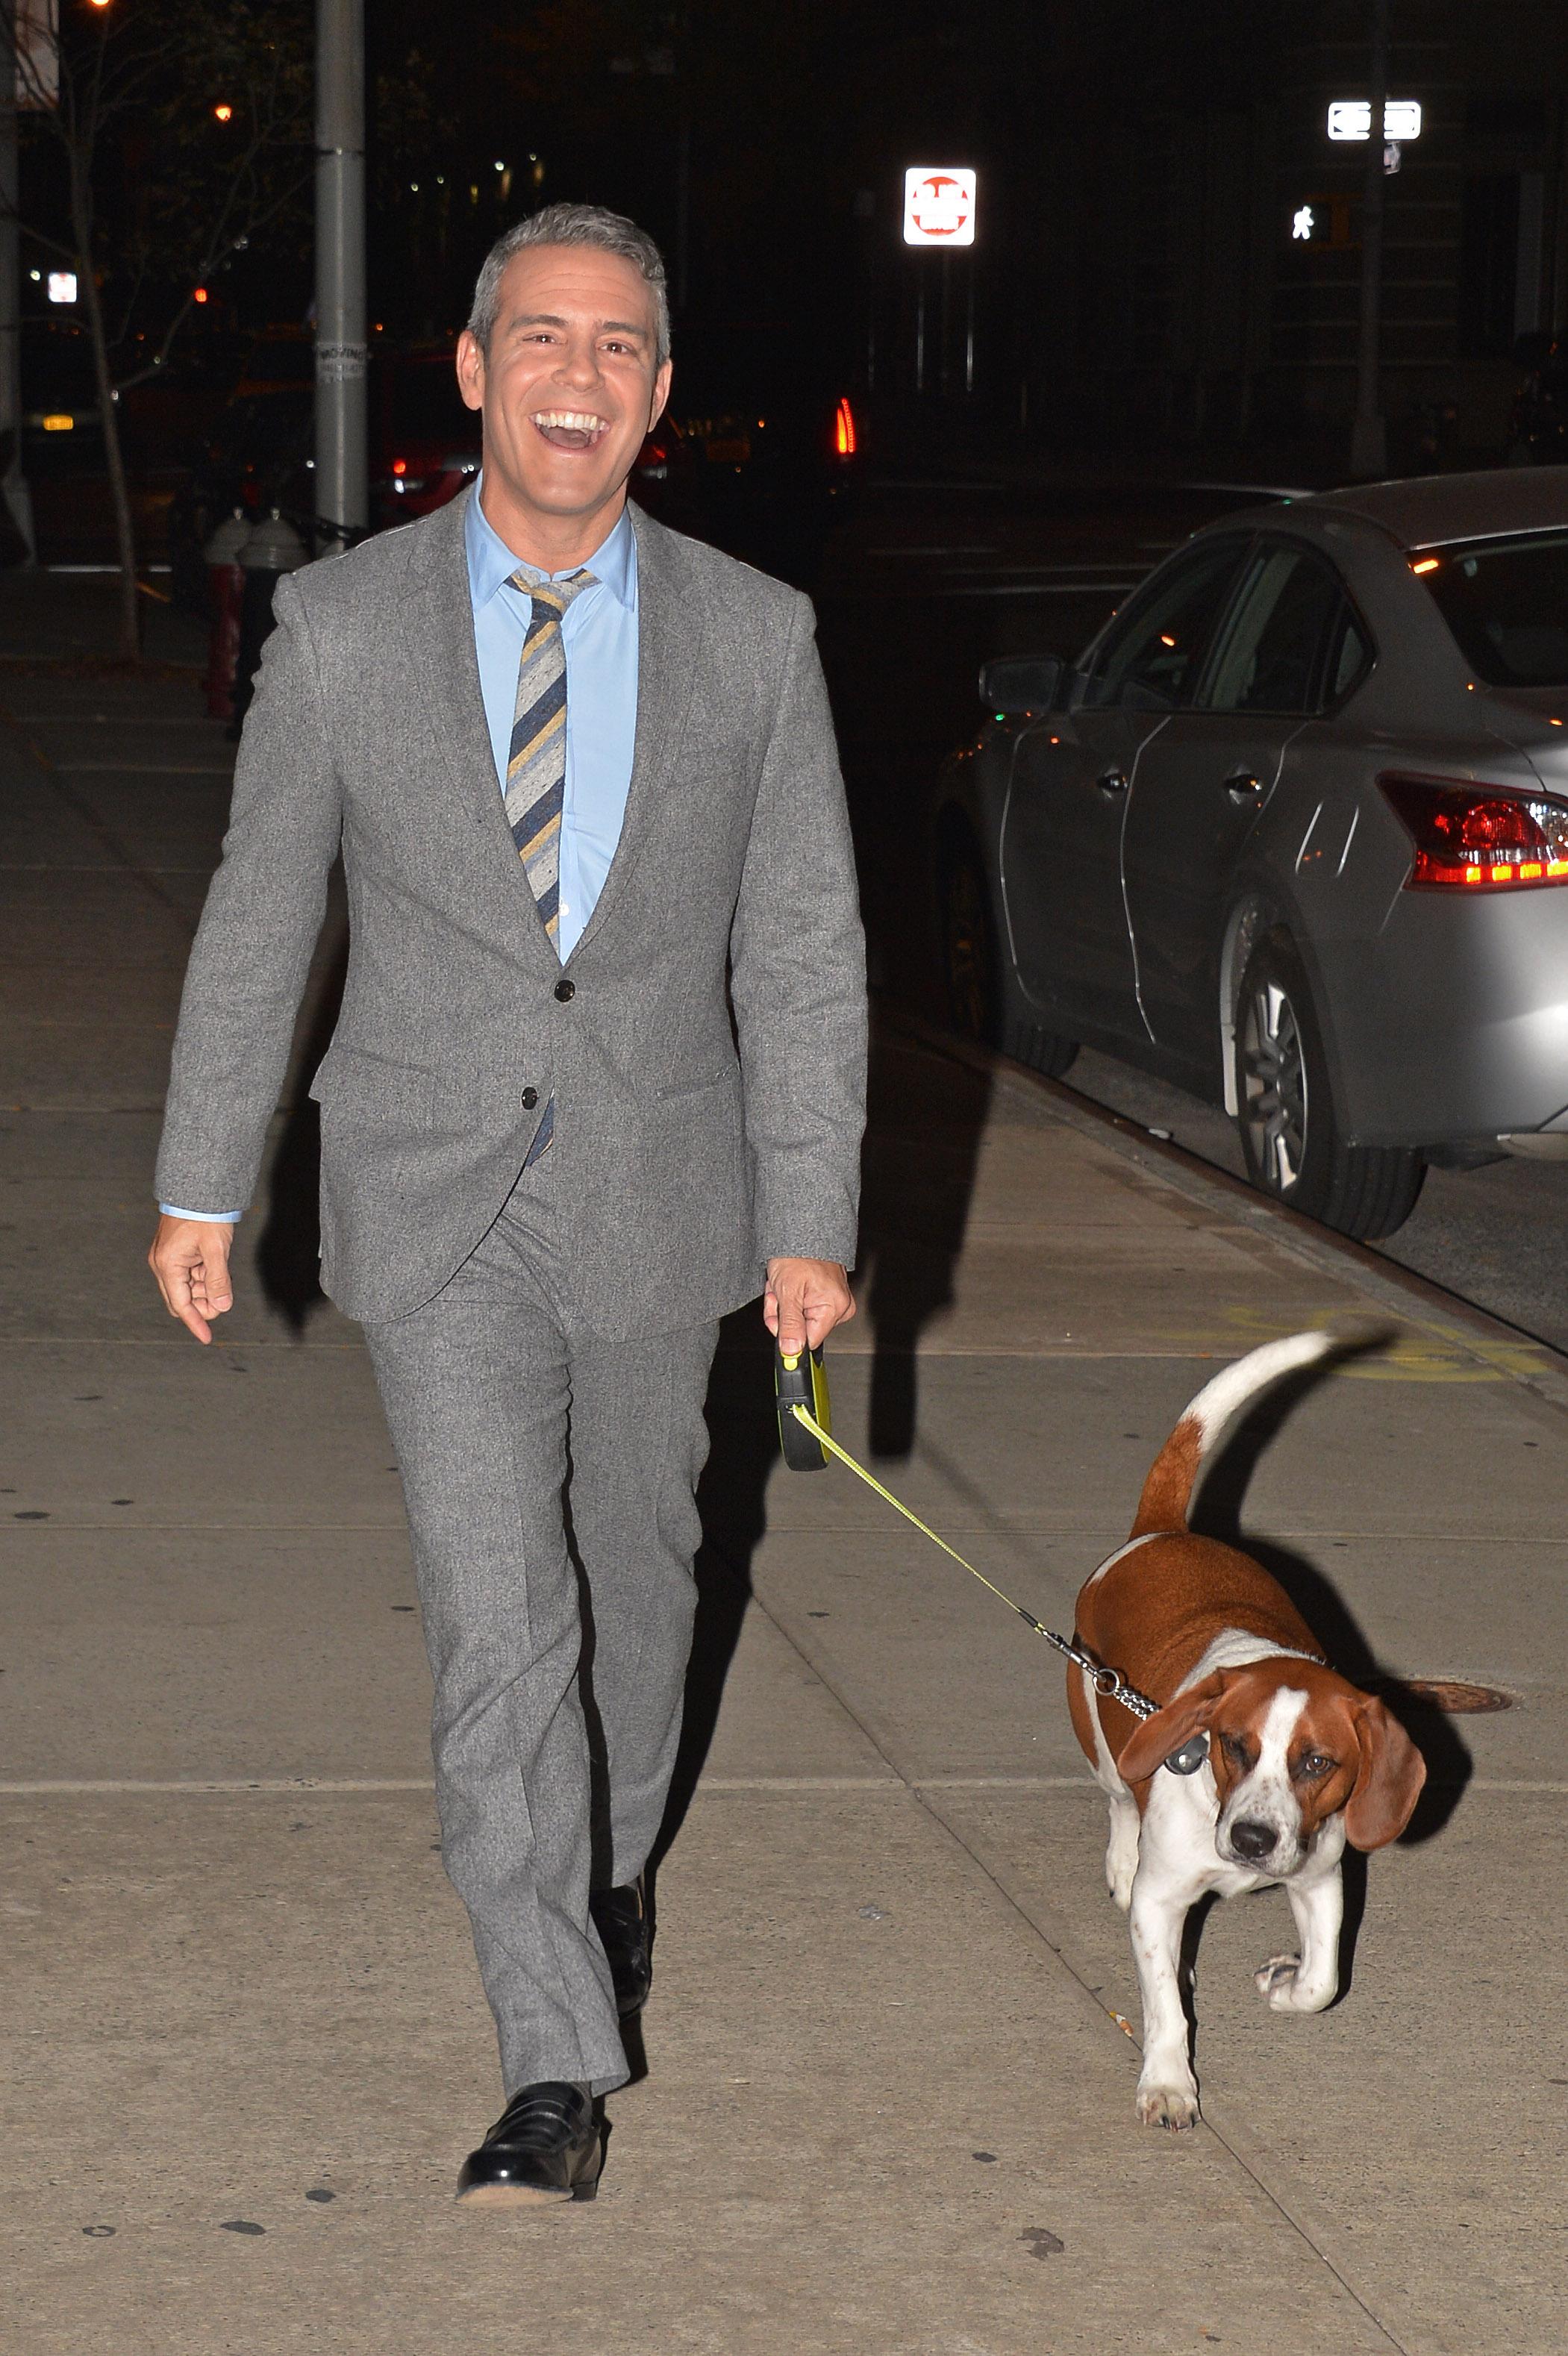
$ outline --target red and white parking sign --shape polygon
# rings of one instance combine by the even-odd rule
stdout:
[[[904,241],[913,245],[970,246],[974,242],[976,175],[971,167],[908,167],[905,178]]]

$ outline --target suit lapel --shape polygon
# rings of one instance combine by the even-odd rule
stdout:
[[[416,703],[429,734],[433,753],[447,772],[460,803],[481,828],[486,838],[482,865],[491,869],[499,893],[521,895],[536,920],[524,937],[536,934],[539,950],[553,966],[556,952],[544,929],[507,822],[484,706],[478,665],[464,529],[470,488],[413,530],[422,537],[419,560],[424,580],[411,601],[411,670],[417,686]]]
[[[457,796],[494,844],[496,878],[500,889],[522,895],[537,919],[537,908],[505,817],[479,681],[463,522],[471,488],[413,530],[424,543],[417,553],[423,579],[411,602],[413,639],[410,669],[418,689],[416,702]],[[639,673],[633,764],[620,839],[592,916],[573,952],[573,960],[593,941],[609,914],[661,805],[691,702],[701,637],[683,576],[679,541],[631,506],[638,551]],[[536,921],[537,946],[553,966],[557,954],[542,924]]]
[[[567,963],[571,965],[596,938],[625,886],[627,874],[641,851],[666,795],[670,775],[677,756],[694,684],[701,638],[700,625],[686,586],[679,541],[631,504],[629,509],[638,551],[638,692],[633,765],[620,837],[594,912]]]

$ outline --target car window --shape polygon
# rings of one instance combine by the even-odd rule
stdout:
[[[1568,685],[1568,531],[1514,537],[1492,543],[1468,543],[1412,552],[1411,560],[1469,665],[1489,684],[1552,687]]]
[[[1361,683],[1371,666],[1374,651],[1348,600],[1342,600],[1325,676],[1324,691],[1318,701],[1321,709],[1333,710]]]
[[[1219,712],[1303,715],[1317,708],[1317,690],[1324,651],[1344,605],[1340,584],[1328,568],[1301,550],[1273,542],[1259,549],[1251,562],[1240,597],[1197,700],[1200,707]]]
[[[1224,607],[1247,543],[1243,541],[1221,541],[1190,552],[1157,573],[1099,647],[1077,701],[1086,705],[1119,705],[1146,711],[1171,711],[1190,701],[1216,623]]]

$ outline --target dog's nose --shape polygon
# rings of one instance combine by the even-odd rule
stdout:
[[[1232,1825],[1230,1835],[1230,1845],[1234,1851],[1250,1861],[1260,1862],[1274,1848],[1277,1837],[1273,1828],[1259,1821],[1241,1819]]]

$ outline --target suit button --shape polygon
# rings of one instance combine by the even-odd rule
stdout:
[[[564,977],[554,986],[553,994],[557,1001],[564,1004],[568,1002],[575,997],[575,983],[568,978]]]
[[[532,1111],[538,1104],[538,1090],[531,1086],[522,1089],[521,1100],[522,1108],[526,1110]]]

